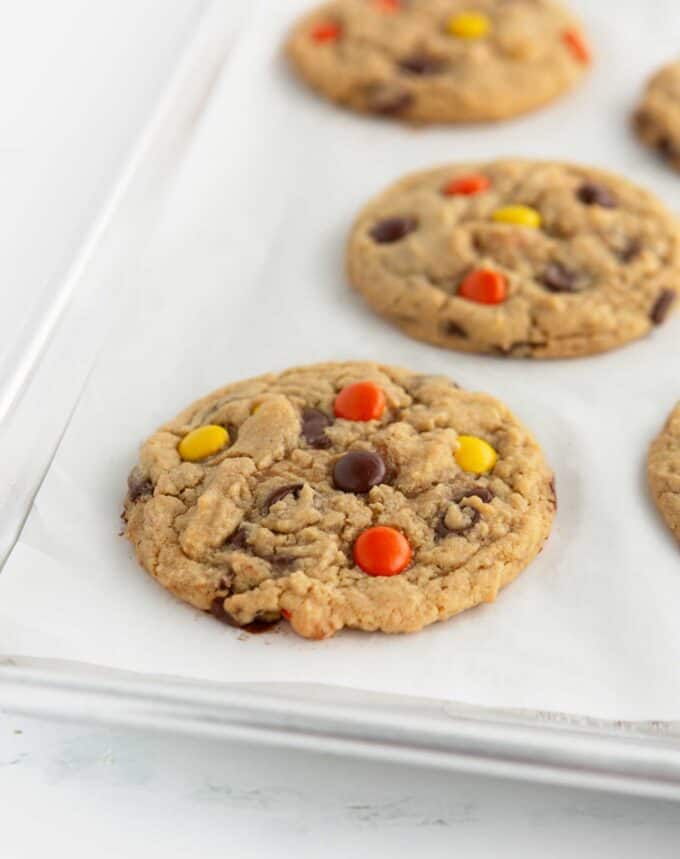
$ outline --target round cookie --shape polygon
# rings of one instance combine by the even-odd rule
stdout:
[[[348,239],[347,266],[351,282],[376,311],[413,337],[456,350],[536,358],[581,356],[606,351],[643,336],[666,319],[680,290],[680,226],[653,195],[622,178],[594,168],[528,160],[504,160],[491,163],[446,166],[407,176],[369,203],[360,214]]]
[[[634,126],[640,139],[643,143],[659,152],[675,169],[680,170],[680,62],[675,62],[664,67],[655,74],[648,83],[639,106],[633,116]]]
[[[559,96],[580,80],[590,63],[590,53],[576,19],[554,0],[335,0],[320,7],[298,23],[288,41],[288,54],[296,70],[307,83],[331,100],[360,112],[398,118],[413,123],[448,123],[499,120],[535,109]]]
[[[231,384],[198,401],[157,431],[142,447],[139,463],[130,474],[125,509],[126,532],[143,567],[176,596],[234,625],[248,628],[286,618],[298,634],[313,639],[327,638],[344,627],[391,633],[412,632],[494,598],[537,555],[549,533],[556,506],[553,477],[535,440],[502,404],[487,395],[463,391],[447,379],[374,364],[349,362],[314,365]]]
[[[648,479],[651,492],[657,506],[674,535],[680,541],[680,404],[678,404],[668,419],[661,433],[650,446],[648,457]]]

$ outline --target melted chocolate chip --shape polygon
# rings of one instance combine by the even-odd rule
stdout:
[[[663,289],[654,304],[650,312],[650,320],[656,325],[661,325],[665,320],[677,297],[676,293],[672,290],[668,289]]]
[[[461,492],[454,500],[459,503],[466,498],[473,497],[477,497],[484,503],[490,503],[493,499],[495,497],[493,492],[488,488],[480,486],[474,486]]]
[[[128,477],[128,494],[130,501],[136,501],[140,498],[152,495],[154,490],[153,484],[149,478],[145,476],[139,467],[135,467]]]
[[[461,339],[467,339],[468,335],[464,328],[454,321],[452,320],[447,320],[443,325],[443,331],[447,336],[454,337]]]
[[[231,626],[238,627],[239,625],[231,614],[226,611],[224,607],[224,598],[217,597],[213,601],[210,608],[210,613],[218,620]]]
[[[624,248],[618,254],[620,260],[624,263],[630,263],[641,253],[643,245],[639,238],[632,238]]]
[[[593,182],[584,182],[577,191],[577,198],[586,205],[595,205],[606,208],[615,208],[618,202],[615,196],[606,186]]]
[[[272,506],[292,493],[296,499],[299,497],[299,493],[305,484],[301,483],[283,486],[273,491],[268,497],[263,505],[266,512],[268,512]]]
[[[657,151],[663,156],[667,158],[674,158],[678,153],[678,151],[672,140],[669,136],[664,135],[657,140],[656,145]]]
[[[367,93],[367,101],[368,109],[377,114],[385,116],[396,115],[407,109],[413,102],[414,96],[408,89],[395,82],[388,81],[371,86]]]
[[[567,268],[561,262],[551,262],[546,268],[541,278],[542,285],[551,292],[560,293],[567,293],[577,291],[576,284],[576,273]]]
[[[235,549],[243,549],[248,546],[247,533],[247,529],[240,527],[228,539],[225,544],[225,546]]]
[[[443,539],[452,533],[457,534],[461,534],[473,528],[479,521],[481,517],[479,511],[473,508],[466,508],[471,515],[470,521],[458,528],[450,529],[446,524],[446,512],[443,514],[435,527],[435,534],[439,539]]]
[[[375,486],[384,482],[386,473],[386,467],[382,458],[376,453],[365,451],[351,451],[340,458],[335,464],[333,472],[333,481],[336,488],[344,492],[365,493]]]
[[[239,624],[232,615],[225,610],[223,599],[218,597],[211,603],[210,613],[219,621],[236,628],[242,629],[252,634],[260,634],[269,631],[279,623],[279,619],[271,620],[267,620],[256,617],[253,621],[244,625]]]
[[[331,418],[323,412],[319,410],[311,408],[307,408],[303,411],[302,418],[302,434],[304,438],[310,446],[316,449],[328,449],[332,444],[325,431],[332,423]]]
[[[375,242],[380,244],[393,243],[399,241],[412,232],[416,230],[418,223],[416,219],[412,217],[393,217],[380,221],[375,224],[369,233]]]
[[[420,76],[426,76],[441,73],[445,67],[445,63],[441,60],[421,53],[409,56],[399,62],[399,68],[408,73]]]

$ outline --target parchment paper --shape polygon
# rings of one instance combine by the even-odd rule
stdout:
[[[349,290],[343,274],[344,240],[353,215],[366,200],[404,172],[442,162],[513,154],[578,160],[615,169],[652,188],[679,211],[680,179],[634,140],[627,122],[643,80],[656,64],[674,57],[680,43],[680,15],[674,2],[575,2],[596,47],[597,69],[583,87],[540,112],[502,125],[415,130],[342,112],[312,96],[290,76],[278,51],[282,35],[307,2],[257,2],[209,102],[149,248],[120,285],[122,316],[103,346],[18,543],[0,578],[0,652],[71,659],[126,669],[223,681],[308,681],[496,706],[552,709],[608,718],[680,718],[680,554],[648,498],[644,475],[646,447],[679,396],[679,318],[642,342],[598,358],[549,363],[507,361],[448,352],[409,340],[375,316]],[[559,513],[552,537],[538,560],[495,602],[412,636],[391,637],[347,632],[323,643],[306,642],[283,628],[266,636],[248,636],[176,601],[138,567],[118,530],[125,481],[141,440],[195,397],[231,380],[299,363],[365,357],[451,376],[466,387],[488,391],[505,400],[537,435],[558,475]]]

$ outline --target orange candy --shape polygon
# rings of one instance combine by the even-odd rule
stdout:
[[[470,196],[487,190],[491,184],[490,180],[482,174],[470,174],[472,175],[462,176],[452,180],[442,190],[443,194],[450,196],[461,195]]]
[[[373,4],[380,12],[393,13],[401,10],[401,0],[373,0]]]
[[[406,537],[396,529],[384,526],[376,526],[365,531],[356,539],[353,552],[355,563],[366,573],[373,576],[388,577],[397,575],[405,570],[410,564],[412,557],[412,549]]]
[[[502,303],[507,297],[508,287],[506,278],[500,273],[491,269],[477,269],[467,275],[460,286],[458,294],[462,298],[479,303],[493,305]]]
[[[564,30],[562,37],[564,42],[571,51],[574,56],[581,62],[585,64],[589,63],[591,59],[591,52],[582,34],[576,30]]]
[[[322,22],[313,27],[310,34],[312,39],[319,43],[325,43],[335,41],[341,36],[341,27],[338,23],[330,22]]]
[[[352,384],[342,389],[334,401],[334,412],[336,417],[354,421],[368,421],[380,419],[385,409],[386,399],[383,389],[375,383],[370,381],[365,381]]]

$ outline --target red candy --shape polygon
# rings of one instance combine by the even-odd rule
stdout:
[[[500,273],[491,269],[477,269],[468,274],[460,286],[458,294],[462,298],[479,303],[493,305],[503,303],[507,297],[508,287],[506,278]]]
[[[332,22],[323,22],[314,26],[310,34],[312,39],[319,43],[325,43],[335,41],[341,36],[341,27],[339,24]]]
[[[575,30],[564,30],[562,37],[564,42],[571,51],[575,58],[584,64],[588,64],[591,59],[591,52],[581,33]]]
[[[385,393],[382,388],[373,382],[366,381],[352,384],[342,389],[335,399],[334,410],[336,417],[354,421],[368,421],[380,419],[385,409],[386,403]]]
[[[363,571],[369,575],[380,577],[388,577],[397,575],[405,570],[412,561],[412,549],[406,537],[394,528],[382,526],[377,526],[364,531],[355,541],[353,553],[355,562]]]
[[[388,13],[394,13],[400,11],[401,7],[401,0],[373,0],[373,5],[380,11]]]
[[[461,195],[470,196],[487,190],[491,184],[490,180],[485,176],[481,174],[470,174],[470,175],[458,177],[447,184],[442,190],[445,195],[450,196]]]

